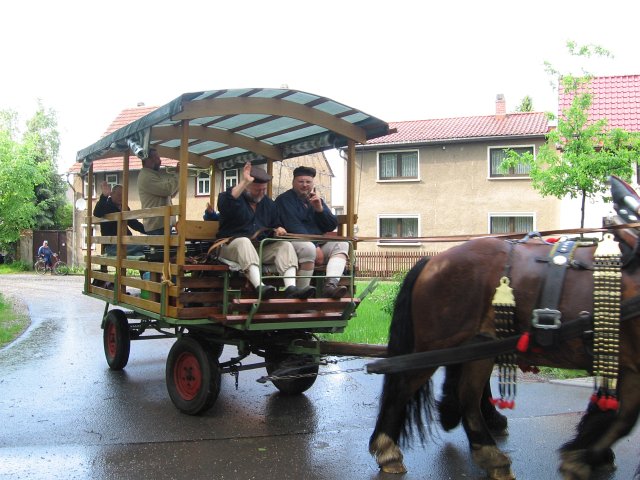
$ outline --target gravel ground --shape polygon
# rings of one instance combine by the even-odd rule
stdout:
[[[21,314],[28,314],[28,307],[26,302],[28,298],[49,299],[55,298],[64,299],[64,290],[70,288],[81,290],[83,285],[84,277],[79,275],[57,276],[48,274],[46,275],[39,275],[34,272],[29,273],[11,274],[6,274],[0,275],[0,291],[4,297],[12,302],[17,312]]]

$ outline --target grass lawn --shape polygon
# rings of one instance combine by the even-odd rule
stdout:
[[[29,326],[29,318],[27,315],[17,312],[12,303],[7,300],[1,293],[0,295],[0,347],[4,346],[12,341],[24,331]]]
[[[395,291],[395,284],[391,282],[379,282],[376,289],[371,293],[368,294],[358,307],[356,311],[356,317],[352,318],[344,332],[340,334],[333,334],[321,335],[321,338],[331,341],[353,343],[373,344],[386,345],[388,340],[388,333],[391,316],[385,310],[385,303],[389,300],[388,296]],[[367,281],[356,281],[356,292],[362,292],[370,282]]]

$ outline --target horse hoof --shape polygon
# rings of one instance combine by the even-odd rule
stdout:
[[[499,467],[487,471],[488,476],[490,480],[516,480],[516,478],[512,472],[509,466]]]
[[[563,480],[588,480],[591,474],[591,468],[584,460],[584,456],[585,450],[575,450],[571,451],[563,451],[561,454],[562,461],[559,470]]]
[[[403,474],[407,472],[406,468],[402,462],[396,462],[394,461],[380,466],[381,470],[386,473],[397,474]]]
[[[511,470],[511,460],[509,456],[500,451],[495,445],[472,445],[472,457],[477,466],[485,470],[491,480],[516,480]]]

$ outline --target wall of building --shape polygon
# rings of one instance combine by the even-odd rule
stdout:
[[[560,201],[554,198],[543,198],[531,186],[530,179],[489,179],[488,147],[524,145],[535,144],[536,150],[543,140],[538,141],[482,142],[424,146],[419,148],[419,181],[379,181],[377,177],[377,151],[358,151],[358,173],[356,181],[356,197],[358,201],[358,236],[378,236],[378,216],[382,214],[393,215],[420,215],[420,237],[485,234],[489,232],[489,214],[534,214],[536,230],[557,229],[560,218]],[[385,246],[379,248],[390,249],[401,249],[414,248],[429,251],[447,249],[452,243],[424,243],[418,246]],[[371,250],[378,248],[376,243],[360,244],[359,249]]]

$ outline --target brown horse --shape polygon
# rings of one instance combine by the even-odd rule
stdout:
[[[428,260],[423,259],[407,274],[397,298],[390,330],[388,349],[390,357],[419,352],[427,352],[483,342],[496,338],[495,311],[492,300],[500,279],[509,276],[515,299],[514,321],[518,333],[532,331],[532,311],[540,306],[538,301],[549,264],[548,255],[553,246],[540,239],[516,242],[492,238],[469,240]],[[602,410],[593,402],[579,423],[577,436],[562,447],[560,470],[565,479],[587,479],[595,467],[614,461],[611,445],[631,431],[640,413],[640,307],[640,271],[637,258],[634,252],[623,267],[621,283],[622,315],[619,337],[619,366],[617,386],[617,408]],[[494,366],[494,357],[448,365],[442,397],[438,404],[440,423],[447,431],[461,422],[468,438],[474,461],[493,479],[513,479],[510,458],[498,449],[490,431],[506,428],[506,418],[497,412],[489,401],[488,382]],[[385,375],[378,419],[368,447],[384,472],[399,473],[406,472],[399,442],[408,442],[414,426],[422,439],[425,435],[424,423],[432,419],[434,405],[430,378],[442,362]],[[564,327],[566,321],[582,317],[594,309],[594,273],[592,269],[595,245],[578,247],[569,260],[557,305]],[[518,352],[518,364],[592,370],[591,337],[585,333],[561,340],[557,345],[538,348],[533,344],[524,352]]]

